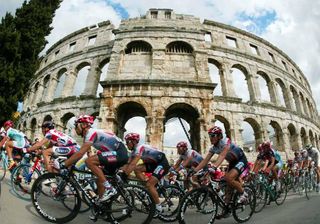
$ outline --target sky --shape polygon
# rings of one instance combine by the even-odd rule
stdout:
[[[117,27],[122,19],[137,17],[146,13],[149,8],[169,8],[174,10],[178,14],[187,14],[199,17],[202,21],[205,19],[212,20],[234,26],[252,33],[268,41],[286,53],[300,68],[308,80],[311,86],[313,96],[316,102],[318,111],[320,111],[320,80],[319,76],[320,68],[320,0],[227,0],[223,1],[219,0],[139,0],[64,0],[57,11],[52,24],[54,28],[51,33],[47,38],[49,43],[45,49],[47,49],[60,39],[65,36],[81,28],[95,24],[105,20],[109,20]],[[0,16],[4,17],[6,10],[14,14],[16,8],[21,7],[23,0],[0,0]]]

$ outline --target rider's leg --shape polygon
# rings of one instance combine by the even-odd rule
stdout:
[[[243,193],[244,190],[241,183],[238,179],[239,175],[239,171],[236,169],[232,169],[227,173],[225,175],[225,179],[228,184],[239,192],[242,193]]]
[[[12,155],[13,150],[14,146],[13,141],[7,141],[5,145],[5,147],[8,157],[9,160],[12,159],[13,156]]]
[[[42,152],[44,161],[45,167],[46,168],[48,172],[52,172],[54,171],[53,168],[50,163],[50,159],[53,153],[53,149],[52,148],[48,148],[46,149]]]
[[[98,156],[95,155],[88,158],[85,162],[87,166],[97,177],[98,178],[96,183],[97,183],[99,197],[100,196],[101,198],[105,191],[104,183],[107,182],[107,179],[106,179],[104,174],[102,170],[99,166],[100,164],[100,160],[99,162]]]

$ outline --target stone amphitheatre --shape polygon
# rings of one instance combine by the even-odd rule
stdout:
[[[206,133],[208,128],[218,121],[224,125],[227,136],[242,147],[249,144],[254,148],[265,139],[271,139],[275,147],[287,155],[292,155],[293,150],[301,149],[305,144],[311,143],[320,149],[320,123],[316,105],[308,80],[293,60],[271,43],[253,34],[228,25],[208,20],[203,21],[191,15],[177,14],[172,9],[150,9],[143,17],[122,20],[118,28],[107,21],[76,31],[61,39],[51,47],[43,57],[40,66],[31,83],[29,91],[24,101],[24,109],[20,121],[19,128],[32,138],[41,135],[40,124],[45,120],[54,120],[60,130],[66,130],[67,123],[71,118],[80,114],[89,114],[97,116],[98,126],[112,131],[122,138],[125,131],[124,125],[132,117],[144,117],[146,124],[145,141],[162,149],[166,122],[172,118],[178,117],[186,121],[190,127],[189,133],[192,146],[204,154],[209,147],[210,142]],[[249,124],[253,131],[253,141],[249,143],[243,140],[243,122]],[[245,88],[238,88],[240,82],[244,83]]]

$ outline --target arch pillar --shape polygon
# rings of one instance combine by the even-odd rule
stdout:
[[[48,102],[52,101],[54,94],[55,91],[58,83],[58,79],[56,77],[52,77],[50,80],[49,85],[47,92],[47,94],[44,101],[47,102]]]
[[[62,98],[71,96],[73,92],[73,90],[77,76],[78,75],[74,72],[76,71],[67,71],[66,73],[66,77],[62,93]]]
[[[101,69],[99,68],[97,60],[94,60],[91,66],[90,67],[88,74],[86,78],[86,85],[83,93],[80,94],[83,95],[93,95],[95,96],[96,94],[99,82],[101,73],[102,73]]]
[[[233,86],[233,81],[231,73],[231,68],[229,64],[223,63],[225,64],[222,64],[220,73],[221,81],[221,86],[223,94],[223,96],[232,97],[236,97],[236,95]]]

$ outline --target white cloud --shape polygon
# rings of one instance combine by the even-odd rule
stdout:
[[[145,13],[150,8],[170,8],[179,14],[188,14],[196,16],[202,20],[207,19],[213,20],[232,25],[243,29],[250,27],[254,32],[259,30],[254,21],[249,19],[245,20],[241,19],[239,15],[246,15],[252,18],[262,16],[271,11],[276,13],[275,20],[262,31],[261,37],[267,40],[287,54],[301,69],[311,85],[314,97],[319,111],[320,109],[320,81],[318,74],[320,70],[319,64],[320,46],[320,26],[317,24],[320,19],[320,1],[308,0],[299,0],[295,1],[287,0],[248,0],[244,1],[234,0],[225,1],[211,0],[184,0],[182,5],[180,0],[164,0],[160,1],[152,0],[116,0],[112,2],[118,3],[127,10],[130,17],[136,17]],[[104,0],[67,0],[62,2],[61,7],[56,11],[56,15],[53,21],[54,30],[48,37],[49,44],[46,49],[60,39],[65,36],[76,30],[102,21],[109,20],[116,25],[120,22],[120,15]],[[23,0],[0,0],[1,5],[0,12],[0,16],[4,15],[5,11],[9,11],[13,12],[15,8],[21,6]]]

